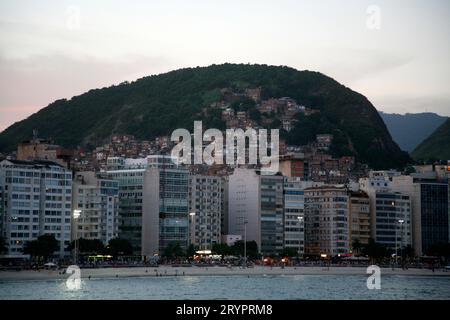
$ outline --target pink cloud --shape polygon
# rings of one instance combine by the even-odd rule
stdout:
[[[4,130],[13,123],[24,119],[57,99],[68,98],[81,94],[91,89],[104,87],[119,83],[126,80],[133,80],[137,78],[172,69],[164,66],[168,63],[165,59],[139,56],[130,56],[128,60],[111,62],[86,57],[75,59],[61,55],[45,56],[32,56],[25,59],[8,59],[0,55],[0,131]]]
[[[26,118],[37,111],[43,107],[41,106],[4,106],[0,108],[0,132],[4,130],[11,125],[16,122],[22,120]]]

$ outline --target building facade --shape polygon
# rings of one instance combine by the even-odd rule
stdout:
[[[271,256],[280,254],[284,247],[284,197],[283,193],[284,177],[279,175],[260,175],[260,215],[261,237],[261,253],[265,255],[271,255]]]
[[[223,195],[222,178],[217,176],[194,175],[190,177],[190,218],[189,220],[191,233],[190,238],[190,243],[200,250],[211,250],[214,244],[221,244],[221,234]]]
[[[410,235],[405,234],[403,239],[409,239],[405,245],[411,245],[416,256],[425,255],[427,250],[432,244],[448,242],[450,234],[449,229],[449,191],[448,178],[441,172],[445,172],[445,168],[429,166],[417,166],[416,173],[406,176],[393,171],[378,171],[370,172],[368,178],[360,179],[361,188],[368,191],[369,197],[371,197],[371,211],[375,212],[376,206],[372,204],[375,200],[376,192],[398,193],[409,197],[410,203],[409,225],[403,225],[410,231]],[[391,246],[395,247],[395,236]],[[396,220],[403,220],[408,221],[408,219],[401,218]],[[397,236],[397,245],[400,240]]]
[[[228,216],[229,212],[228,211],[228,190],[229,186],[228,181],[228,176],[224,176],[223,175],[221,184],[222,186],[222,192],[221,190],[222,195],[221,200],[222,200],[221,209],[222,210],[221,215],[221,235],[225,235],[229,234],[229,229],[228,225],[229,221]]]
[[[229,245],[227,246],[232,246],[238,241],[242,241],[242,236],[240,235],[230,235],[226,234],[228,235],[222,235],[222,243]]]
[[[62,258],[71,253],[66,249],[71,239],[72,197],[72,173],[60,165],[54,162],[41,160],[28,161],[12,160],[3,160],[0,164],[0,185],[3,192],[2,200],[3,214],[2,236],[6,239],[8,246],[8,256],[23,256],[22,250],[27,241],[35,240],[40,236],[46,234],[53,235],[59,243],[59,250],[54,254]]]
[[[260,200],[260,183],[259,176],[253,169],[248,169],[236,168],[231,176],[229,176],[228,191],[228,234],[236,235],[240,235],[244,241],[256,241],[259,251],[261,248],[261,237]]]
[[[348,206],[349,197],[346,188],[331,186],[324,186],[320,187],[309,188],[305,189],[305,254],[312,256],[326,255],[327,257],[341,254],[345,254],[349,252]]]
[[[108,169],[106,172],[106,177],[118,181],[119,193],[119,237],[123,238],[129,241],[133,247],[133,251],[136,255],[141,253],[142,233],[142,220],[144,184],[144,173],[148,170],[146,159],[126,159],[118,157],[108,158]]]
[[[375,209],[374,215],[371,222],[372,228],[372,236],[376,242],[386,246],[388,249],[397,250],[412,244],[411,229],[411,202],[409,196],[401,193],[391,192],[376,192]]]
[[[73,150],[65,149],[60,146],[55,144],[51,140],[40,139],[36,137],[37,133],[35,130],[33,139],[26,141],[24,141],[18,144],[17,153],[16,159],[25,161],[42,160],[55,162],[70,169],[71,163],[71,159],[73,156]]]
[[[72,228],[72,239],[96,239],[100,240],[106,245],[110,240],[119,236],[119,217],[118,213],[119,203],[119,190],[118,181],[107,178],[98,177],[94,172],[81,172],[76,174],[73,183],[73,189],[72,206],[74,211],[77,211],[77,218],[73,219]]]
[[[142,210],[143,214],[142,219],[142,254],[145,258],[157,255],[162,255],[169,244],[174,244],[178,243],[182,249],[186,250],[189,243],[189,173],[187,169],[181,166],[176,165],[173,158],[169,156],[158,156],[147,156],[149,168],[145,171],[144,178],[144,194]]]
[[[283,221],[284,225],[284,248],[288,248],[296,250],[299,256],[304,256],[304,189],[307,188],[320,186],[324,184],[319,182],[303,181],[299,178],[292,178],[284,177],[284,217]]]
[[[3,237],[1,238],[6,239],[6,229],[5,231],[6,223],[6,214],[5,209],[4,192],[3,187],[4,189],[4,185],[0,182],[0,237]],[[2,171],[0,171],[0,181],[2,181],[4,181],[4,177],[2,177]]]
[[[449,184],[446,178],[441,180],[433,179],[426,179],[418,177],[414,179],[414,183],[419,185],[420,197],[420,242],[422,254],[425,254],[432,245],[450,242],[450,235],[449,228],[450,214],[448,206],[449,204]]]
[[[371,171],[368,178],[360,179],[360,188],[369,195],[370,202],[371,222],[371,237],[377,242],[385,246],[392,251],[398,251],[402,248],[409,246],[414,247],[413,240],[413,223],[414,215],[418,216],[417,210],[412,209],[420,206],[420,202],[417,198],[411,176],[405,176],[396,171]],[[421,224],[415,224],[419,229]]]
[[[295,155],[289,155],[281,158],[279,166],[280,166],[280,172],[281,172],[283,176],[290,177],[296,177],[304,179],[308,176],[306,175],[305,174],[305,164],[304,155],[302,154],[297,154]]]
[[[352,248],[352,252],[354,252],[353,247],[353,243],[356,241],[363,245],[368,244],[371,234],[370,223],[370,200],[367,194],[363,192],[350,192],[349,207],[349,217],[348,221],[349,229],[349,237],[350,245]]]

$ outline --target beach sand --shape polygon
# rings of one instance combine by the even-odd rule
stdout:
[[[256,276],[265,275],[368,275],[366,267],[321,267],[317,266],[311,267],[281,267],[259,266],[244,269],[237,267],[230,268],[219,266],[198,267],[194,266],[190,267],[184,267],[161,266],[157,267],[138,267],[81,269],[81,277],[94,279],[103,278],[149,277],[164,276],[215,276],[238,275]],[[62,271],[43,270],[39,271],[29,270],[23,271],[0,271],[0,281],[17,280],[36,280],[67,279],[68,274],[61,274]],[[381,268],[381,274],[388,275],[429,276],[450,276],[450,271],[446,271],[441,269],[433,271],[429,269],[416,269],[412,268],[405,270],[398,268]]]

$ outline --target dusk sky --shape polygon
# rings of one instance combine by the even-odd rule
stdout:
[[[17,121],[23,119],[57,99],[78,95],[90,89],[103,87],[148,75],[165,72],[183,67],[206,66],[215,63],[258,63],[290,66],[300,70],[312,70],[319,71],[363,94],[380,110],[399,113],[433,112],[450,117],[450,1],[446,0],[378,0],[264,1],[174,1],[170,0],[160,1],[39,1],[1,0],[0,5],[0,131]]]

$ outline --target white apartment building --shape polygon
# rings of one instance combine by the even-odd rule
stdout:
[[[200,250],[211,250],[214,244],[219,244],[221,241],[221,220],[223,197],[222,178],[217,176],[194,175],[190,177],[190,228],[190,243]]]
[[[27,241],[35,240],[40,236],[46,234],[54,235],[59,244],[59,251],[54,253],[61,258],[71,253],[66,250],[71,238],[72,196],[72,173],[59,164],[50,161],[38,160],[33,161],[3,160],[0,164],[0,188],[2,192],[1,228],[1,235],[6,239],[8,246],[8,256],[23,256],[22,249]]]
[[[254,170],[250,169],[236,168],[231,176],[229,176],[228,187],[228,234],[241,235],[243,240],[256,242],[260,251],[261,246],[261,225],[260,212],[261,208],[260,195],[260,177]]]

